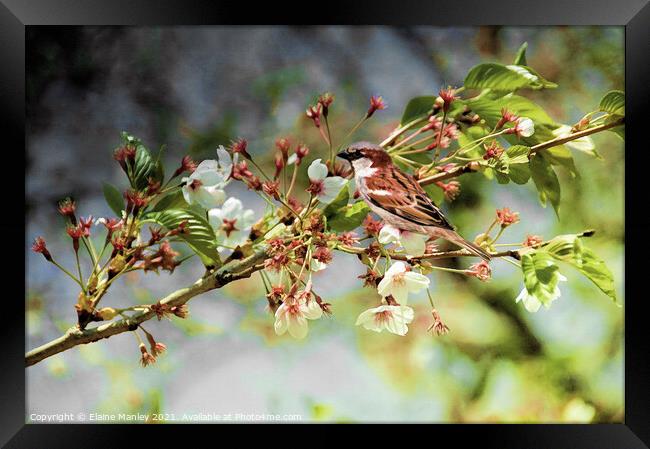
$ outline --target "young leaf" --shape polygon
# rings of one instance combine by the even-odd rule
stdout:
[[[528,157],[530,151],[530,147],[523,145],[512,145],[506,150],[505,155],[508,159],[508,177],[515,183],[521,185],[526,184],[530,178],[529,160]]]
[[[329,227],[333,230],[339,232],[343,232],[350,231],[360,226],[363,221],[369,212],[369,208],[362,200],[351,205],[348,205],[338,210],[327,222]]]
[[[517,51],[513,64],[526,66],[527,64],[526,58],[527,42],[524,42]]]
[[[523,145],[511,145],[506,151],[510,164],[526,164],[530,161],[528,155],[529,155],[531,148],[527,146]]]
[[[568,235],[561,235],[554,238],[544,247],[545,251],[555,258],[564,262],[568,263],[576,268],[596,285],[603,292],[616,302],[616,295],[613,275],[606,265],[604,261],[593,253],[593,251],[583,245],[580,238],[574,234]]]
[[[599,110],[612,114],[621,116],[625,116],[625,95],[623,91],[617,90],[612,90],[606,94],[600,101]]]
[[[510,164],[509,169],[509,178],[515,183],[521,185],[526,184],[529,180],[531,176],[530,168],[528,163],[516,164]]]
[[[531,251],[522,255],[521,260],[521,266],[524,277],[524,285],[529,294],[537,298],[544,306],[549,307],[551,302],[560,296],[558,285],[559,281],[566,279],[559,273],[559,269],[549,254],[542,251]]]
[[[575,258],[575,263],[572,264],[584,275],[593,282],[596,286],[613,300],[616,302],[616,295],[613,275],[606,265],[604,261],[593,253],[593,251],[583,246],[582,246],[580,255]]]
[[[328,219],[336,214],[338,210],[344,207],[348,204],[349,198],[349,192],[347,184],[341,190],[335,199],[325,207],[324,212],[325,217]]]
[[[588,154],[598,159],[602,159],[598,153],[595,148],[594,142],[590,136],[585,136],[565,143],[564,146],[570,149],[580,151],[584,153]],[[567,125],[561,125],[551,132],[556,137],[565,137],[571,135],[571,127]]]
[[[435,98],[434,96],[421,96],[410,99],[404,111],[399,125],[404,125],[418,118],[426,119],[427,117],[432,111]]]
[[[121,193],[116,187],[111,184],[103,183],[103,193],[107,203],[113,212],[119,217],[121,217],[122,211],[125,207],[124,206],[124,201],[123,197]]]
[[[573,157],[569,149],[564,146],[558,146],[554,147],[548,148],[540,152],[543,158],[552,165],[558,165],[563,167],[568,170],[572,177],[576,177],[578,174]]]
[[[530,167],[531,175],[539,193],[539,199],[542,206],[546,208],[547,200],[551,203],[559,220],[560,192],[560,185],[557,177],[552,167],[544,158],[539,155],[534,155],[530,161]]]
[[[181,189],[177,189],[167,194],[158,201],[150,210],[156,212],[163,211],[169,209],[183,209],[189,207],[185,200],[182,193]]]
[[[143,216],[143,222],[151,222],[156,223],[168,230],[172,230],[178,228],[181,223],[187,221],[187,227],[189,233],[179,233],[177,237],[184,241],[193,251],[197,253],[205,265],[216,265],[220,264],[220,258],[217,249],[217,242],[215,234],[212,228],[205,218],[191,210],[170,209],[158,212],[149,212]]]
[[[136,154],[133,175],[133,179],[134,187],[140,190],[145,189],[148,185],[150,179],[157,181],[161,180],[159,171],[154,160],[148,150],[143,145],[139,145],[136,150]]]
[[[521,65],[505,65],[494,63],[486,63],[478,65],[471,69],[464,81],[465,88],[485,89],[489,89],[513,92],[520,88],[528,88],[536,90],[546,88],[554,88],[558,86],[554,83],[547,81],[531,68]]]
[[[499,98],[493,98],[489,95],[481,95],[465,101],[466,105],[483,119],[490,128],[494,127],[501,117],[501,110],[505,108],[516,115],[530,118],[534,121],[536,130],[541,125],[548,125],[554,128],[557,126],[552,118],[547,114],[543,108],[527,98],[510,93]]]

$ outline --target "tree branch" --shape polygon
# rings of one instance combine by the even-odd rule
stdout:
[[[576,139],[607,130],[624,124],[625,117],[622,117],[609,123],[600,125],[562,137],[558,137],[549,141],[531,147],[529,155],[553,147],[558,146]],[[463,174],[476,171],[472,167],[470,162],[461,166],[456,167],[446,172],[442,172],[419,180],[420,185],[429,185],[441,181],[457,177]]]
[[[76,346],[90,343],[122,333],[136,330],[138,325],[156,316],[154,310],[148,309],[137,313],[129,318],[107,323],[94,328],[81,330],[76,326],[71,328],[62,336],[28,352],[25,356],[25,366],[31,366],[51,356]],[[183,288],[172,293],[160,300],[160,304],[165,304],[171,307],[184,304],[194,297],[205,292],[222,287],[227,284],[236,280],[249,277],[253,273],[263,268],[261,261],[268,256],[265,250],[259,250],[251,256],[228,264],[200,279],[190,286]]]

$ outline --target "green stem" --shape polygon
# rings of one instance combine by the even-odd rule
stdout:
[[[251,156],[251,158],[247,160],[250,160],[251,162],[262,175],[266,180],[271,181],[271,179],[262,169],[254,160]]]
[[[427,118],[418,117],[420,118],[415,119],[399,128],[394,131],[383,141],[378,146],[384,147],[402,134],[407,131],[411,128],[419,123],[427,120]]]
[[[440,148],[442,137],[444,133],[445,129],[446,120],[448,112],[447,110],[444,110],[440,130],[439,130],[437,143],[433,160],[433,163],[437,162],[439,158],[440,152]]]
[[[84,285],[83,284],[83,278],[81,269],[79,256],[78,251],[75,251],[76,264],[79,276],[80,282],[81,287],[84,293],[86,293],[86,289]]]
[[[324,116],[324,120],[326,128],[327,134],[328,140],[327,138],[328,143],[329,151],[330,166],[333,168],[335,160],[333,149],[332,141],[331,137],[331,133],[327,116]]]
[[[362,119],[354,125],[354,126],[346,135],[342,140],[340,145],[339,146],[340,149],[343,145],[357,130],[368,118],[365,114]]]
[[[81,281],[75,276],[62,266],[53,259],[50,259],[51,263],[53,264],[72,279],[73,280],[82,288],[83,291],[84,287]]]
[[[435,307],[432,296],[428,288],[427,289],[427,295],[430,303],[433,309],[434,308],[435,310]]]

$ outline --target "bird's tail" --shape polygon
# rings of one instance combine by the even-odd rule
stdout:
[[[448,229],[443,229],[437,228],[435,232],[434,236],[443,238],[456,244],[467,250],[471,253],[479,257],[480,257],[486,261],[490,261],[491,257],[484,249],[473,243],[465,239],[456,232],[452,230]]]

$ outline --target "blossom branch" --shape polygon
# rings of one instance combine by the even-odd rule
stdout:
[[[529,156],[543,150],[563,144],[583,137],[610,129],[624,124],[626,117],[620,117],[619,119],[581,131],[565,136],[558,137],[549,141],[531,147]],[[477,171],[475,165],[470,162],[464,165],[456,167],[448,171],[436,174],[419,180],[420,185],[429,185],[441,181],[457,177],[463,174]]]
[[[64,335],[26,353],[25,358],[25,366],[31,366],[51,356],[82,344],[87,344],[129,331],[135,331],[140,324],[156,316],[155,312],[150,307],[128,318],[107,323],[94,328],[81,330],[76,326],[68,329]],[[190,286],[178,290],[161,299],[159,303],[171,307],[183,305],[196,296],[214,289],[218,289],[233,281],[249,277],[253,273],[262,269],[264,265],[259,263],[267,256],[266,251],[259,250],[245,259],[235,261],[200,279]]]

